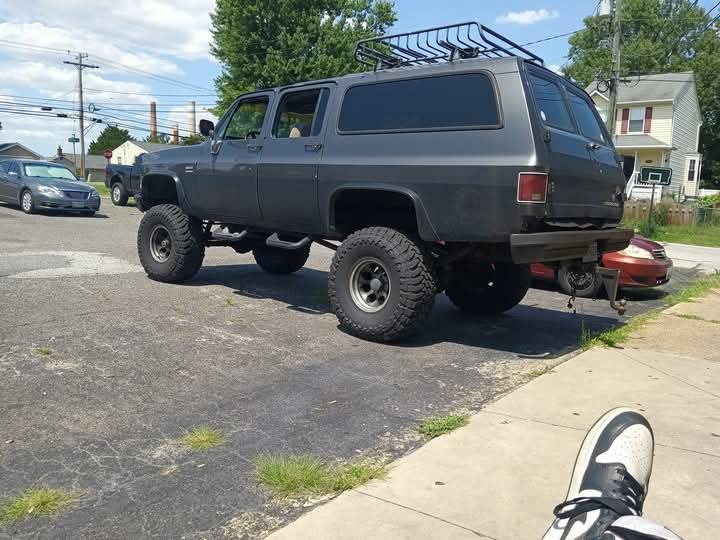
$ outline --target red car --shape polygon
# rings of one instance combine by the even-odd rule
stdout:
[[[640,236],[635,236],[628,247],[622,251],[603,254],[602,260],[603,266],[621,270],[619,287],[633,288],[654,287],[669,282],[673,261],[667,257],[664,246]],[[561,264],[545,263],[536,263],[531,266],[532,278],[555,281],[565,293],[572,294],[571,282],[575,283],[576,288],[575,293],[577,297],[595,297],[600,291],[602,284],[601,280],[592,270],[592,265],[585,265],[578,263],[565,263]]]

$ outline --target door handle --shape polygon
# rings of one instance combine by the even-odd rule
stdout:
[[[311,151],[316,152],[322,149],[322,144],[317,143],[315,144],[305,144],[305,147],[306,151]]]
[[[264,147],[261,145],[248,145],[247,148],[249,152],[259,152]]]
[[[596,143],[588,143],[586,146],[588,150],[592,150],[594,151],[600,149],[600,145]]]

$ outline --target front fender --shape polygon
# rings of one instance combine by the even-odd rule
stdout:
[[[141,199],[147,199],[148,181],[155,177],[163,177],[170,178],[174,183],[178,199],[178,206],[185,211],[188,212],[190,209],[189,201],[187,197],[180,178],[175,172],[169,169],[150,169],[143,174],[140,180],[140,187]]]

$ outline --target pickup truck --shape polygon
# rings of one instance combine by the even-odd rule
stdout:
[[[131,166],[130,165],[108,164],[106,168],[105,184],[110,190],[112,203],[116,206],[125,206],[131,196],[135,197],[140,191],[141,168],[137,166],[137,161],[136,164]]]
[[[192,278],[201,267],[207,246],[230,246],[240,253],[252,252],[260,268],[273,274],[290,274],[305,266],[313,242],[336,251],[328,276],[329,301],[343,329],[356,336],[375,341],[394,341],[417,331],[428,319],[437,294],[444,292],[458,308],[476,315],[497,315],[521,303],[531,283],[530,263],[571,260],[597,268],[613,307],[623,313],[625,304],[615,301],[619,271],[598,266],[603,253],[626,249],[633,233],[620,227],[626,182],[614,145],[590,97],[579,87],[544,67],[541,58],[476,22],[454,26],[360,41],[355,57],[373,70],[346,76],[255,91],[239,97],[217,124],[202,119],[199,131],[208,138],[203,144],[142,155],[128,176],[141,179],[138,193],[145,212],[137,236],[139,258],[150,279],[176,283]]]

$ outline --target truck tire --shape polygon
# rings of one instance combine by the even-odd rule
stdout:
[[[177,205],[166,204],[152,207],[144,214],[139,227],[137,241],[138,252],[141,263],[150,278],[157,281],[175,283],[186,281],[195,275],[201,266],[204,258],[205,250],[203,231],[201,222],[187,215]]]
[[[259,266],[266,272],[272,274],[290,274],[299,270],[305,265],[310,253],[310,243],[306,247],[295,250],[288,250],[267,246],[259,246],[252,250],[254,258]]]
[[[603,285],[602,281],[599,277],[589,265],[582,265],[575,263],[564,263],[560,265],[557,274],[557,282],[561,290],[568,295],[573,295],[573,284],[570,282],[575,282],[575,296],[585,298],[594,298],[598,296]]]
[[[122,182],[115,182],[111,184],[111,199],[112,203],[116,206],[125,206],[128,201],[129,195]]]
[[[430,316],[437,290],[437,282],[432,262],[420,243],[396,230],[383,227],[371,227],[354,232],[337,248],[329,274],[329,295],[331,306],[341,325],[348,333],[370,341],[389,342],[408,336],[418,329]]]
[[[528,291],[531,281],[531,274],[529,265],[519,265],[508,263],[476,263],[471,262],[458,264],[454,267],[445,292],[453,304],[462,310],[477,315],[491,315],[505,312],[520,303]]]

